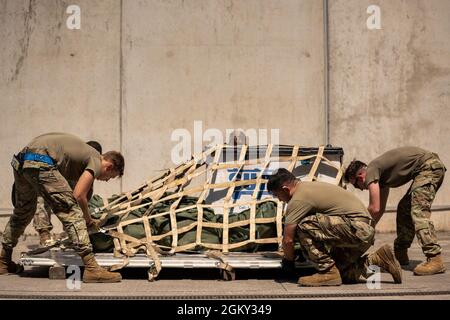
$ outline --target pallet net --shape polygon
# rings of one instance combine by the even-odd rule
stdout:
[[[339,184],[343,173],[341,165],[342,161],[332,161],[325,156],[325,147],[313,148],[303,148],[299,146],[277,146],[272,145],[253,147],[246,145],[235,146],[227,145],[218,145],[192,157],[189,161],[163,172],[158,176],[149,180],[135,190],[122,194],[96,211],[101,214],[100,221],[104,232],[113,238],[115,256],[125,257],[123,263],[112,268],[119,269],[128,264],[128,258],[133,256],[139,251],[143,251],[155,262],[149,273],[149,280],[153,280],[161,270],[160,255],[172,255],[178,252],[188,252],[192,250],[204,250],[208,256],[221,260],[221,255],[253,245],[263,245],[272,244],[277,248],[281,248],[283,225],[283,204],[268,194],[265,187],[269,175],[281,165],[305,181],[324,180],[319,171],[328,173],[327,182]],[[220,241],[208,242],[203,232],[219,229]],[[166,232],[156,233],[154,226],[162,218],[166,218],[169,226]],[[143,237],[137,238],[124,231],[131,226],[139,226],[144,232]],[[236,228],[247,228],[245,240],[239,241],[234,237]],[[261,236],[261,226],[271,226],[273,231],[268,233],[269,237]],[[188,212],[196,218],[180,223],[180,218]],[[180,244],[179,238],[190,232],[190,241]],[[138,210],[143,214],[134,219],[132,213]],[[115,216],[115,223],[111,225],[104,225]],[[221,261],[221,267],[225,270],[230,267]],[[218,218],[210,219],[211,215]],[[225,175],[225,179],[219,179]],[[239,219],[235,217],[240,214]]]

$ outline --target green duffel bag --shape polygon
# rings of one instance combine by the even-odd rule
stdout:
[[[229,243],[232,244],[248,240],[250,236],[249,224],[245,226],[230,228],[229,231]],[[277,236],[276,223],[268,223],[264,224],[256,223],[256,233],[255,238],[257,239],[272,238]],[[277,208],[275,202],[270,201],[268,202],[264,202],[256,206],[256,218],[271,218],[276,216]],[[278,245],[276,243],[272,244],[262,244],[251,243],[231,250],[229,251],[238,252],[274,251],[278,249]],[[250,208],[239,213],[229,215],[229,223],[246,220],[250,219]],[[220,215],[217,220],[218,223],[222,223],[224,218]],[[219,230],[222,234],[222,229]]]
[[[112,252],[114,246],[113,241],[111,236],[101,233],[89,235],[95,252]],[[150,219],[150,224],[152,235],[161,235],[171,231],[170,214]],[[202,227],[202,243],[217,244],[222,243],[223,228],[208,228]],[[197,208],[192,208],[177,213],[177,228],[182,228],[197,221]],[[229,228],[229,243],[232,244],[244,241],[249,239],[249,226]],[[256,224],[256,239],[271,238],[276,236],[276,223]],[[276,204],[273,202],[265,202],[257,206],[256,218],[267,218],[276,216]],[[144,225],[140,222],[127,225],[123,229],[124,233],[138,239],[142,239],[146,237]],[[258,244],[253,243],[231,250],[248,252],[277,250],[277,244]],[[178,235],[178,240],[177,245],[182,246],[196,242],[197,227],[191,230]],[[213,210],[209,208],[203,208],[203,221],[222,223],[223,219],[221,215],[215,215]],[[152,210],[152,214],[160,213],[169,211],[171,204],[176,200],[169,200],[157,204]],[[230,223],[249,219],[250,215],[250,208],[240,213],[230,215],[229,220]],[[103,206],[103,200],[99,195],[94,195],[89,203],[89,207],[91,212],[98,208]],[[123,221],[139,218],[143,216],[147,209],[141,208],[136,210],[131,211]],[[198,198],[194,197],[184,197],[177,208],[183,208],[197,203]],[[157,244],[167,247],[171,247],[172,243],[172,236],[169,235],[157,241]],[[118,217],[113,216],[108,219],[105,225],[113,224],[117,222]],[[200,251],[208,249],[202,246],[197,246],[189,250]],[[93,213],[93,218],[99,218],[102,213]],[[167,193],[164,196],[171,194]]]

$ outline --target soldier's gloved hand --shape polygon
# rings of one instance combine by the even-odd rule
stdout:
[[[295,266],[295,261],[289,260],[288,260],[285,258],[283,258],[282,261],[282,272],[288,276],[294,276],[296,275]]]

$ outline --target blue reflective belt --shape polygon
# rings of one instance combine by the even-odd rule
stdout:
[[[52,158],[47,155],[44,155],[32,153],[31,153],[28,152],[23,155],[23,161],[33,161],[45,163],[49,165],[54,165],[54,162]]]

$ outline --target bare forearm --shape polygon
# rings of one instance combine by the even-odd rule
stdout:
[[[292,241],[283,241],[283,244],[284,258],[288,260],[293,261],[295,260],[295,253],[294,242]]]
[[[88,225],[90,224],[92,220],[91,216],[89,212],[87,199],[81,197],[77,199],[77,201],[83,213],[83,216],[85,220]]]
[[[80,207],[83,213],[84,218],[88,226],[93,222],[89,212],[88,205],[88,196],[93,184],[94,178],[91,172],[86,170],[82,174],[74,188],[73,195]]]
[[[369,206],[368,209],[369,213],[376,223],[380,220],[384,212],[383,213],[380,209]]]
[[[374,182],[369,185],[369,203],[368,210],[370,214],[376,223],[380,220],[384,212],[387,198],[389,192],[389,188],[381,188],[378,182]]]
[[[283,240],[282,245],[283,243],[284,258],[288,260],[293,261],[295,260],[295,255],[294,242],[295,234],[297,226],[296,224],[286,224],[284,230]]]

